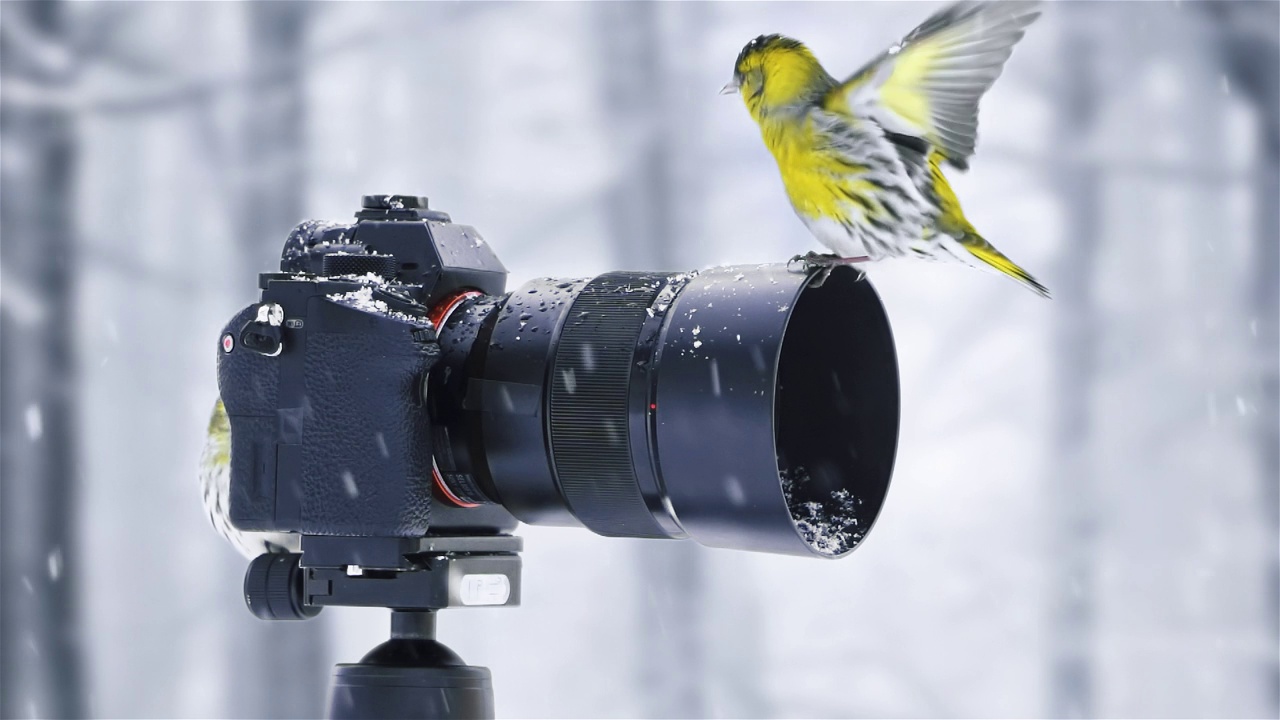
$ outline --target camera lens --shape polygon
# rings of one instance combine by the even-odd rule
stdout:
[[[721,268],[692,274],[608,273],[589,280],[544,279],[530,282],[504,297],[465,297],[440,323],[442,360],[432,373],[428,393],[436,434],[433,449],[444,494],[462,505],[495,503],[528,524],[582,526],[602,535],[633,537],[688,537],[709,546],[834,557],[847,553],[866,535],[884,500],[896,450],[899,404],[896,358],[886,315],[871,285],[850,268],[838,268],[817,288],[809,277],[776,265]]]

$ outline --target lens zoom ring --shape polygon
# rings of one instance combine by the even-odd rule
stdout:
[[[589,529],[603,536],[667,537],[645,505],[633,467],[629,441],[628,398],[632,361],[640,331],[648,315],[647,309],[660,286],[655,277],[632,273],[609,273],[595,278],[583,288],[572,305],[557,348],[552,369],[549,422],[551,448],[556,474],[571,511]]]

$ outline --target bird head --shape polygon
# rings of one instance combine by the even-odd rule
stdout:
[[[740,93],[752,114],[758,117],[782,109],[811,101],[816,93],[826,90],[834,81],[826,72],[809,49],[798,41],[784,36],[774,34],[759,36],[746,44],[735,61],[733,79],[720,91],[725,94],[736,92]]]

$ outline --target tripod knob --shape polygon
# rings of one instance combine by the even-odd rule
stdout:
[[[302,620],[311,618],[318,614],[322,607],[305,605],[303,597],[303,571],[300,566],[300,555],[291,553],[268,553],[259,556],[252,561],[245,575],[244,586],[245,601],[250,611],[257,617],[264,620]]]

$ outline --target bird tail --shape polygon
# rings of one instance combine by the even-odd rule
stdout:
[[[1050,297],[1048,289],[1022,268],[1001,253],[978,233],[964,216],[957,198],[939,165],[945,158],[941,151],[935,148],[929,153],[928,160],[932,189],[939,202],[940,213],[938,228],[944,245],[950,254],[965,262],[965,252],[989,266],[1013,278],[1046,299]],[[955,241],[962,247],[963,251],[955,247]]]
[[[968,229],[962,236],[958,238],[958,242],[973,256],[995,269],[1011,277],[1042,297],[1047,298],[1051,297],[1048,289],[1025,270],[1010,260],[976,232]]]

